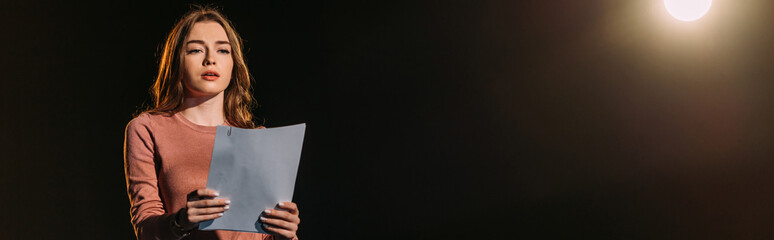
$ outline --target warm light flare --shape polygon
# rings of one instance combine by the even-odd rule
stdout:
[[[712,0],[664,0],[665,6],[668,12],[674,17],[679,20],[684,21],[693,21],[697,20],[703,16],[707,13],[711,6]]]

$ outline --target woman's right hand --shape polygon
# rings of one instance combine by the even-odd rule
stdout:
[[[215,219],[221,217],[225,211],[229,209],[230,200],[226,199],[213,199],[219,195],[216,191],[209,189],[199,189],[188,194],[187,199],[186,208],[181,209],[178,215],[178,219],[181,226],[186,230],[190,230],[198,226],[199,223],[205,221]]]

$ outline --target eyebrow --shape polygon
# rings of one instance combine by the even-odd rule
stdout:
[[[188,44],[195,43],[204,45],[205,44],[204,41],[200,40],[191,40],[187,42],[186,41],[186,45]],[[216,45],[221,44],[229,44],[229,41],[224,41],[220,40],[222,41],[216,41],[215,43]]]

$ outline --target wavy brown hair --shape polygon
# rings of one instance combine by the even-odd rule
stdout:
[[[255,128],[256,125],[253,120],[253,115],[251,111],[254,107],[255,101],[252,94],[251,83],[252,79],[249,73],[243,53],[242,39],[234,29],[230,21],[216,8],[208,6],[193,6],[191,10],[182,17],[167,36],[161,55],[158,74],[150,90],[153,105],[145,112],[173,114],[182,108],[184,97],[184,88],[182,82],[183,73],[181,65],[184,54],[182,54],[184,40],[195,23],[209,21],[218,22],[226,32],[232,51],[232,58],[234,62],[231,81],[224,93],[224,110],[227,122],[234,126],[244,128]]]

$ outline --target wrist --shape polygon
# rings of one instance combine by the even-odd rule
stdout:
[[[188,209],[184,208],[183,208],[171,216],[172,220],[171,223],[171,227],[175,235],[181,238],[185,237],[189,235],[192,229],[191,227],[190,229],[185,225],[187,225],[183,219],[185,212]]]

